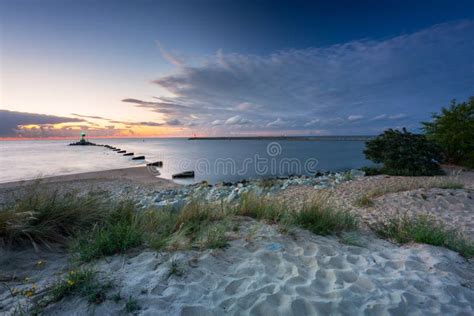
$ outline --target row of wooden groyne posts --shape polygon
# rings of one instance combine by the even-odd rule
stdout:
[[[133,152],[128,152],[119,148],[105,144],[105,145],[101,144],[97,144],[81,141],[83,142],[79,142],[70,144],[71,146],[78,145],[85,145],[100,146],[106,148],[107,148],[118,153],[119,154],[123,154],[123,156],[134,156],[131,160],[145,160],[145,155],[135,156]],[[195,174],[194,171],[187,171],[176,174],[172,174],[172,178],[194,178]],[[147,163],[146,166],[149,167],[160,167],[164,166],[162,161],[157,161],[155,162]]]

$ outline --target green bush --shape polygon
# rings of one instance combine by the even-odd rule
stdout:
[[[408,132],[405,128],[401,131],[397,130],[389,129],[382,134],[367,142],[364,152],[367,158],[377,163],[383,163],[382,172],[386,174],[393,175],[413,176],[434,175],[443,174],[438,161],[441,161],[440,149],[436,144],[428,140],[424,135],[415,134]]]
[[[436,143],[441,147],[446,160],[451,163],[463,165],[474,169],[474,97],[471,97],[468,102],[457,103],[454,99],[449,108],[443,107],[440,114],[436,113],[432,116],[433,122],[423,122],[425,132],[428,138]]]
[[[364,166],[366,167],[361,167],[360,170],[365,172],[365,176],[373,176],[382,174],[381,168],[377,167],[370,167]]]

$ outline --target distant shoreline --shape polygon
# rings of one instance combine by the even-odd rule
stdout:
[[[371,139],[376,136],[359,135],[357,136],[270,136],[242,137],[237,136],[235,137],[191,137],[187,140],[269,140],[292,141],[367,141]]]

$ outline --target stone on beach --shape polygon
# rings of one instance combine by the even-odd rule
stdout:
[[[191,178],[195,177],[195,175],[194,171],[185,171],[177,174],[173,174],[172,177],[173,178]]]
[[[157,162],[148,163],[147,166],[163,167],[161,166],[163,166],[163,162],[161,161],[155,161]]]

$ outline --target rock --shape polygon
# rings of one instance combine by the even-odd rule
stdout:
[[[177,174],[172,175],[172,178],[194,178],[195,176],[195,175],[194,171],[184,171],[186,172],[182,172]]]
[[[314,189],[318,189],[317,190],[328,188],[329,186],[321,184],[318,184],[314,186]]]
[[[121,153],[126,153],[126,151],[125,150],[121,150],[116,152],[120,154]]]
[[[233,201],[237,198],[239,194],[238,195],[238,190],[237,188],[233,190],[232,191],[228,196],[226,200],[229,203]]]
[[[354,178],[358,178],[363,177],[365,176],[365,172],[361,170],[353,169],[351,169],[350,172],[350,176]]]
[[[163,162],[161,161],[155,161],[157,162],[148,163],[147,166],[152,166],[161,167],[163,166]]]
[[[174,210],[178,210],[185,206],[186,202],[186,200],[182,199],[177,199],[173,200],[167,200],[161,201],[155,205],[159,208],[169,208]]]
[[[145,156],[136,156],[138,157],[133,157],[132,160],[144,160],[145,158]]]
[[[127,153],[123,154],[123,156],[132,156],[135,154],[133,153]]]

